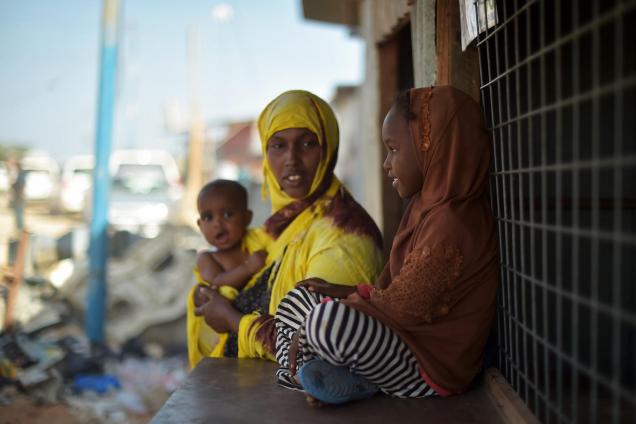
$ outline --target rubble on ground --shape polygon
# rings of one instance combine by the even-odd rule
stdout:
[[[72,245],[86,245],[81,235],[66,235],[56,240],[45,240],[32,236],[28,254],[24,280],[15,296],[14,323],[0,334],[0,408],[10,407],[13,402],[20,403],[26,395],[34,405],[66,405],[79,422],[115,423],[148,421],[187,375],[187,360],[185,352],[185,307],[188,291],[194,283],[192,272],[200,237],[189,229],[166,227],[155,239],[146,239],[126,234],[112,236],[107,275],[108,285],[106,343],[102,346],[90,346],[82,330],[89,265],[86,252]],[[153,329],[165,334],[154,342],[148,335]],[[0,325],[4,316],[5,302],[0,301]],[[1,286],[6,296],[9,285]]]

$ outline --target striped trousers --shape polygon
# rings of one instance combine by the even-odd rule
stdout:
[[[414,355],[400,338],[389,328],[377,320],[337,301],[321,302],[325,296],[310,291],[302,286],[289,292],[279,305],[275,319],[277,333],[276,346],[276,356],[280,367],[277,372],[278,383],[282,386],[297,390],[303,390],[290,375],[288,355],[291,341],[297,331],[299,332],[299,347],[297,359],[298,369],[305,362],[318,358],[336,366],[345,366],[351,371],[376,384],[385,394],[405,398],[412,398],[436,395],[433,389],[427,385],[420,375],[418,363]]]

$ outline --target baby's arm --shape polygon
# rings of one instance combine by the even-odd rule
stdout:
[[[201,280],[209,284],[210,284],[221,271],[223,270],[208,251],[200,251],[197,256],[197,266]],[[205,300],[200,293],[200,288],[203,286],[200,282],[195,289],[193,295],[193,300],[195,307],[198,307],[205,303]]]
[[[240,264],[234,268],[224,272],[211,256],[208,260],[213,261],[218,269],[213,275],[210,275],[210,279],[206,279],[201,268],[199,268],[203,279],[212,285],[217,287],[222,286],[229,286],[240,290],[253,274],[257,272],[263,267],[267,254],[265,251],[261,250],[251,254],[246,261]]]
[[[223,270],[216,260],[213,258],[212,254],[208,251],[200,251],[197,257],[197,265],[201,279],[211,285],[214,285],[214,281],[217,276],[223,272]]]

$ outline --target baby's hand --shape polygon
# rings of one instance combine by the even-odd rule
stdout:
[[[253,274],[257,272],[264,266],[267,255],[267,252],[264,250],[260,250],[251,254],[246,261],[245,264],[250,273]]]

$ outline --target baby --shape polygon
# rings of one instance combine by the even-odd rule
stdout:
[[[243,186],[234,181],[218,179],[207,184],[200,190],[197,200],[197,205],[199,216],[197,223],[206,241],[216,249],[215,251],[205,250],[200,252],[197,257],[197,267],[195,271],[199,285],[208,285],[217,287],[220,294],[232,301],[251,277],[263,267],[267,254],[263,249],[251,254],[243,250],[242,241],[248,230],[247,228],[252,218],[252,211],[247,208],[247,191]],[[198,307],[203,303],[199,290],[195,290],[194,297],[194,304]]]

